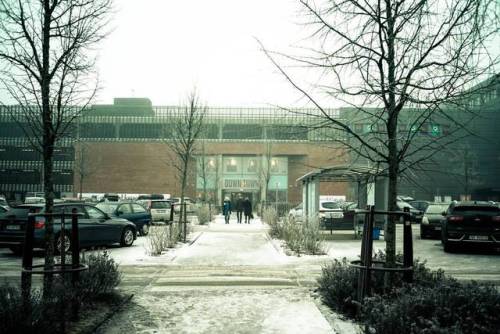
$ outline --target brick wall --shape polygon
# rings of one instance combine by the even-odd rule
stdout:
[[[88,172],[83,181],[83,192],[93,192],[102,193],[106,192],[129,193],[169,193],[175,195],[180,194],[180,183],[176,175],[176,170],[171,166],[172,152],[165,143],[151,142],[86,142],[82,162]],[[346,161],[343,149],[325,146],[315,143],[273,143],[271,150],[273,155],[287,156],[289,161],[288,172],[288,198],[290,202],[296,203],[302,200],[302,188],[300,184],[296,184],[296,179],[314,168],[342,163]],[[262,155],[266,150],[266,145],[261,143],[207,142],[205,149],[207,155]],[[323,183],[320,188],[320,194],[346,194],[347,188],[346,183]],[[195,197],[195,179],[193,170],[188,182],[188,196]],[[78,167],[80,163],[80,155],[76,154],[75,178],[74,182],[76,191],[80,189]],[[77,144],[76,151],[80,149]]]

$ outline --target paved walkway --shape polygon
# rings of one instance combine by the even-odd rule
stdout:
[[[332,328],[331,313],[322,307],[311,291],[311,277],[288,262],[286,256],[272,245],[266,233],[266,228],[257,218],[250,224],[237,224],[234,219],[226,225],[221,216],[207,228],[194,234],[195,238],[191,245],[177,250],[169,265],[159,266],[124,266],[123,288],[135,293],[132,303],[121,313],[115,316],[99,329],[98,333],[216,333],[336,333]]]

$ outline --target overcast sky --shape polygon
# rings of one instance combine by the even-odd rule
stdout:
[[[213,106],[254,106],[270,104],[290,105],[298,103],[299,95],[285,82],[262,52],[255,38],[260,39],[268,49],[284,51],[289,45],[298,44],[301,37],[297,1],[293,0],[259,0],[245,1],[223,0],[192,0],[186,1],[150,0],[115,0],[116,12],[111,25],[114,30],[99,49],[98,69],[102,88],[98,98],[99,103],[111,103],[113,97],[133,96],[150,98],[154,105],[178,104],[193,87],[197,87],[204,101]]]

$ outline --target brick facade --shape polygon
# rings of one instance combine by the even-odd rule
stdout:
[[[88,171],[83,179],[83,193],[103,193],[107,192],[126,193],[169,193],[177,196],[180,192],[180,183],[177,178],[176,171],[170,163],[173,154],[165,143],[157,142],[116,142],[88,141],[82,144],[78,144],[75,151],[79,152],[81,145],[85,147],[83,155],[76,153],[74,188],[77,193],[80,189],[79,166],[82,159],[84,170]],[[302,188],[300,184],[296,184],[296,179],[312,169],[331,165],[344,163],[346,159],[343,149],[325,146],[319,143],[300,143],[278,142],[271,145],[272,156],[288,156],[288,201],[294,203],[300,202],[302,198]],[[259,142],[214,142],[206,141],[205,146],[206,155],[261,155],[265,153],[266,144]],[[322,183],[320,190],[320,194],[346,195],[348,186],[344,183]],[[195,197],[195,175],[193,170],[188,181],[188,196]]]

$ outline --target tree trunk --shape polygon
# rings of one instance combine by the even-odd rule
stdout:
[[[49,72],[50,60],[50,25],[51,21],[50,0],[43,0],[43,12],[42,53],[41,86],[42,106],[43,136],[44,182],[44,189],[46,201],[45,206],[45,212],[50,215],[53,210],[54,189],[53,186],[53,153],[55,141],[52,129],[52,116],[50,102],[50,76]],[[45,218],[45,265],[46,269],[52,268],[54,263],[54,248],[53,219],[51,215]],[[52,290],[52,275],[44,275],[44,289],[43,293],[46,298]]]
[[[388,115],[387,121],[388,143],[388,175],[389,179],[388,196],[388,204],[390,212],[396,210],[398,174],[399,170],[397,135],[397,129],[398,111],[396,108],[396,83],[395,72],[396,68],[395,61],[395,37],[394,26],[395,22],[392,10],[392,3],[388,1],[386,6],[387,24],[388,28],[387,37],[387,67],[388,101],[386,106]],[[396,262],[395,225],[396,217],[390,215],[387,220],[387,224],[385,233],[386,247],[386,265],[390,267],[394,267]],[[386,283],[390,284],[391,279],[391,275],[386,275],[387,278]]]

